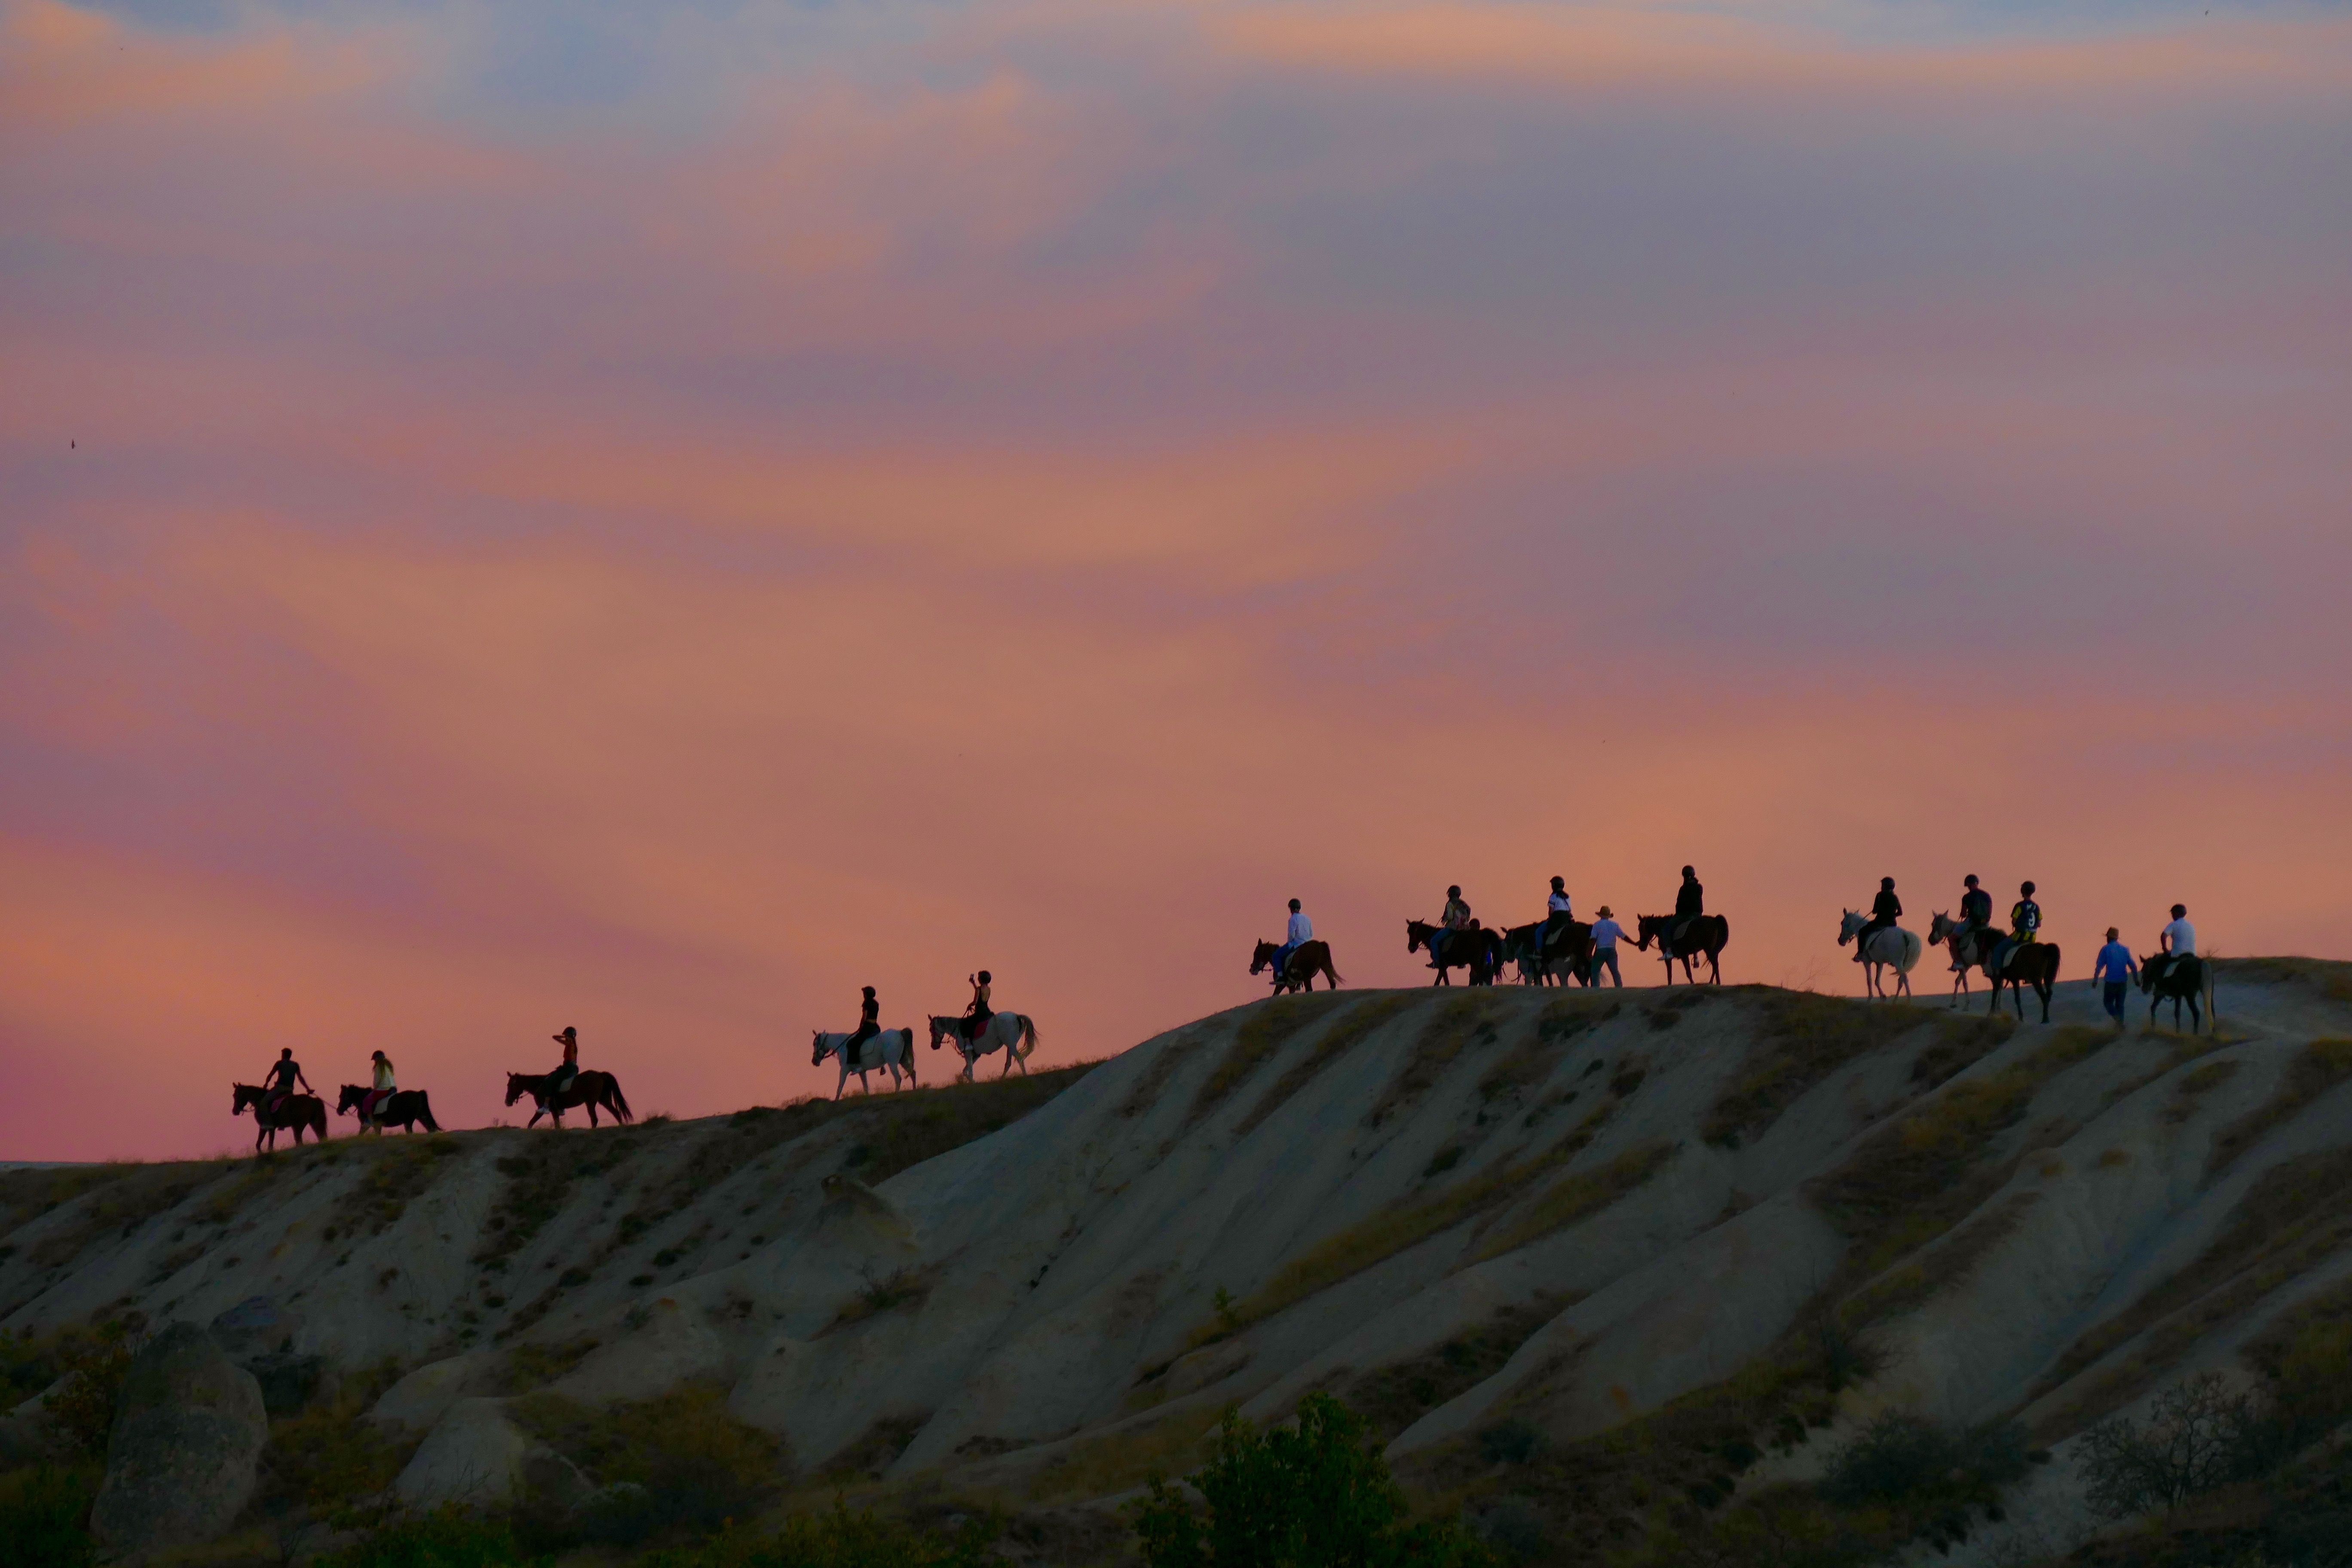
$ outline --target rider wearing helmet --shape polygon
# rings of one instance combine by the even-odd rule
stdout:
[[[2042,921],[2042,911],[2033,898],[2037,886],[2029,879],[2021,885],[2021,896],[2011,914],[2011,937],[2018,943],[2034,942]]]
[[[316,1093],[308,1083],[299,1066],[293,1058],[290,1047],[281,1048],[281,1057],[265,1074],[263,1082],[268,1091],[265,1103],[266,1110],[273,1119],[279,1105],[291,1093],[298,1083],[306,1092]]]
[[[1313,927],[1310,920],[1304,914],[1300,899],[1294,898],[1288,900],[1288,917],[1285,941],[1277,949],[1274,956],[1273,970],[1277,984],[1286,977],[1287,961],[1301,945],[1313,939]]]
[[[878,1035],[878,1005],[875,986],[863,986],[859,1023],[856,1028],[844,1044],[844,1060],[855,1066],[857,1049],[864,1041]]]
[[[1902,914],[1902,908],[1895,891],[1895,879],[1883,876],[1880,889],[1874,902],[1871,920],[1856,933],[1854,962],[1864,962],[1867,944],[1877,932],[1893,928]]]
[[[963,1031],[965,1039],[974,1039],[993,1016],[992,1005],[992,978],[989,971],[982,970],[967,978],[973,990],[973,995],[963,1020]]]
[[[1439,942],[1450,941],[1455,931],[1476,930],[1478,922],[1470,918],[1470,906],[1463,901],[1461,886],[1457,885],[1445,889],[1445,912],[1436,918],[1440,931],[1429,943],[1429,968],[1437,968],[1437,950]]]

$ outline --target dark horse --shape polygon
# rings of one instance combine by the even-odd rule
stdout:
[[[2200,1032],[2203,1021],[2202,1005],[2210,973],[2203,959],[2192,953],[2173,958],[2160,954],[2140,960],[2140,987],[2150,995],[2149,1025],[2152,1029],[2158,1005],[2168,997],[2174,1004],[2174,1029],[2179,1028],[2181,1002],[2186,1001],[2190,1012],[2192,1035]]]
[[[1333,966],[1328,944],[1319,940],[1306,941],[1289,955],[1282,972],[1274,975],[1274,994],[1293,991],[1312,991],[1314,979],[1318,973],[1325,977],[1331,991],[1339,988],[1340,979]],[[1272,964],[1280,944],[1261,940],[1256,942],[1249,973],[1255,976]]]
[[[2031,984],[2041,999],[2042,1023],[2048,1024],[2050,1004],[2061,961],[2060,949],[2053,943],[2011,942],[2004,943],[2006,953],[1998,947],[1984,959],[1984,969],[1992,985],[1990,1012],[1997,1012],[1999,1000],[2005,985],[2012,991],[2020,1021],[2023,1019],[2022,989]]]
[[[509,1074],[505,1103],[511,1108],[525,1092],[533,1096],[538,1107],[525,1127],[533,1126],[541,1116],[550,1116],[560,1130],[562,1110],[585,1105],[593,1128],[598,1126],[597,1112],[600,1108],[609,1112],[618,1123],[626,1123],[634,1119],[614,1076],[600,1070],[581,1070],[561,1095],[551,1095],[548,1089],[553,1074]]]
[[[1523,963],[1536,984],[1564,984],[1562,973],[1572,974],[1580,985],[1591,984],[1591,925],[1570,920],[1546,942],[1543,936],[1550,923],[1546,921],[1509,929],[1503,933],[1502,959]]]
[[[292,1131],[298,1147],[307,1130],[323,1142],[328,1137],[324,1102],[315,1095],[297,1094],[286,1096],[272,1111],[268,1105],[270,1090],[267,1087],[234,1083],[233,1116],[252,1110],[257,1123],[256,1150],[263,1149],[265,1138],[273,1151],[276,1132],[281,1130]]]
[[[1696,984],[1692,960],[1703,954],[1710,963],[1712,984],[1720,984],[1719,954],[1729,940],[1727,920],[1720,915],[1689,916],[1679,936],[1672,934],[1684,917],[1646,915],[1638,916],[1636,949],[1646,952],[1653,939],[1658,942],[1666,973],[1666,984],[1671,984],[1674,963],[1678,961],[1684,965],[1686,983]]]
[[[433,1117],[425,1092],[422,1090],[396,1091],[384,1100],[364,1124],[380,1133],[386,1125],[398,1124],[404,1132],[411,1132],[420,1120],[427,1131],[436,1132],[442,1131]],[[337,1114],[354,1114],[370,1090],[362,1086],[345,1084],[341,1089]]]
[[[1451,932],[1417,920],[1408,921],[1408,953],[1429,947],[1439,975],[1433,985],[1450,985],[1450,968],[1466,966],[1470,985],[1492,985],[1502,963],[1502,945],[1499,933],[1479,927]]]

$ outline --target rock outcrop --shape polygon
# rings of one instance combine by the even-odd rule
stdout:
[[[105,1477],[92,1510],[91,1531],[103,1549],[118,1558],[214,1540],[226,1531],[253,1496],[258,1462],[269,1431],[261,1390],[252,1374],[236,1366],[203,1328],[184,1321],[167,1328],[139,1352],[128,1371],[109,1447]]]

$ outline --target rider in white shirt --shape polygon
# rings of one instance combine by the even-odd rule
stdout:
[[[1289,914],[1285,942],[1276,952],[1273,969],[1277,981],[1284,977],[1287,962],[1299,946],[1314,938],[1311,921],[1303,912],[1300,900],[1295,898],[1289,900]]]
[[[2161,951],[2174,960],[2195,954],[2197,950],[2196,930],[2187,918],[2185,905],[2175,904],[2171,909],[2172,921],[2160,932],[2159,942]]]

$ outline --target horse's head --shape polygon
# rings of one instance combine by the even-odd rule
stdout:
[[[1662,941],[1670,924],[1668,917],[1651,915],[1641,915],[1637,917],[1637,938],[1635,945],[1637,951],[1646,951],[1653,939]]]
[[[813,1045],[812,1066],[821,1065],[827,1053],[825,1047],[824,1031],[813,1029]]]
[[[2157,972],[2161,963],[2162,954],[2138,958],[2138,988],[2145,994],[2153,992],[2157,980]]]
[[[1253,975],[1260,973],[1272,960],[1276,950],[1276,944],[1260,939],[1255,944],[1253,959],[1248,973]]]
[[[1416,920],[1408,920],[1408,954],[1417,952],[1434,933],[1435,928]]]
[[[261,1097],[261,1091],[257,1087],[242,1084],[233,1084],[233,1098],[232,1115],[239,1115],[258,1102]]]
[[[347,1084],[341,1087],[337,1114],[352,1114],[367,1091],[360,1086]]]
[[[957,1020],[929,1015],[929,1046],[935,1050],[940,1047],[943,1040],[955,1027]]]
[[[508,1076],[508,1083],[504,1103],[509,1107],[515,1105],[525,1091],[524,1080],[529,1075],[510,1072]]]
[[[1946,911],[1937,910],[1934,912],[1927,940],[1930,945],[1939,945],[1946,942],[1957,930],[1957,924]]]
[[[1864,917],[1858,911],[1845,909],[1842,913],[1838,944],[1843,946],[1852,941],[1861,927],[1866,922]]]

